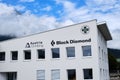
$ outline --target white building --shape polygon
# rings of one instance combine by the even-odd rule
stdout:
[[[109,80],[108,56],[107,49],[107,42],[108,40],[112,40],[110,33],[107,27],[106,23],[99,23],[98,24],[96,20],[93,20],[89,21],[61,28],[44,32],[37,34],[24,37],[5,41],[0,42],[0,80]]]

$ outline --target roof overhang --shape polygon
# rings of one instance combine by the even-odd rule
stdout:
[[[108,28],[106,22],[101,22],[97,24],[97,26],[99,30],[104,37],[106,41],[111,40],[112,40],[112,38]]]

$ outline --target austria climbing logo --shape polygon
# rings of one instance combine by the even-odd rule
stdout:
[[[27,42],[25,46],[25,48],[30,48],[39,47],[43,47],[43,42],[41,41],[36,41],[34,42]]]

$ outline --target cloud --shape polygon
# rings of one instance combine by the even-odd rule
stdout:
[[[113,29],[112,35],[114,40],[108,42],[108,47],[111,48],[120,49],[120,29],[115,29],[114,31]]]
[[[57,25],[56,18],[53,16],[44,15],[39,17],[33,14],[31,14],[31,11],[27,10],[26,12],[21,15],[22,14],[17,14],[16,10],[14,6],[9,6],[6,4],[2,4],[1,2],[0,7],[0,25],[1,23],[0,30],[0,34],[4,34],[2,35],[8,34],[20,36],[27,35],[39,32],[51,29],[54,29]]]
[[[89,6],[96,6],[107,5],[111,5],[109,6],[116,4],[118,0],[95,0],[89,1],[91,0],[86,0],[87,5]],[[94,4],[95,5],[93,5],[93,4]]]
[[[119,5],[120,1],[120,0],[95,0],[89,1],[91,0],[86,0],[86,3],[88,7],[93,9],[95,11],[99,11],[106,12],[107,11],[108,13],[109,10],[112,11],[117,8],[118,9],[119,9],[118,6],[120,7],[120,3]],[[94,4],[94,5],[93,6],[93,4]]]
[[[9,6],[5,4],[0,3],[0,15],[6,15],[10,14],[14,12],[14,8],[11,6]]]
[[[17,5],[16,6],[12,6],[17,10],[20,11],[24,11],[25,10],[25,6]]]
[[[54,25],[55,27],[55,24],[53,23],[57,23],[54,21],[56,21],[54,17],[45,16],[37,17],[33,15],[25,14],[23,15],[12,15],[8,17],[9,16],[0,17],[1,19],[0,19],[0,24],[2,24],[0,27],[1,28],[0,31],[1,34],[16,34],[18,36],[28,35],[30,34],[39,32],[55,28],[52,26]],[[5,22],[2,21],[1,18],[2,20],[3,18]],[[47,26],[48,25],[50,26]]]
[[[6,16],[0,16],[0,24],[2,24],[0,27],[0,34],[12,34],[12,35],[14,34],[18,36],[29,35],[35,33],[36,33],[47,30],[52,29],[54,29],[56,24],[57,23],[55,18],[50,16],[46,16],[36,17],[35,15],[27,14],[28,13],[21,15],[15,15],[17,14]]]
[[[48,6],[42,9],[44,11],[50,11],[52,9],[51,6]]]
[[[117,3],[120,3],[120,0],[119,1],[117,0],[105,0],[107,1],[101,0],[94,0],[92,1],[86,0],[86,3],[87,5],[79,7],[76,7],[76,4],[67,0],[56,0],[57,5],[58,4],[62,4],[62,5],[64,9],[62,15],[62,19],[65,20],[70,20],[74,22],[72,23],[77,23],[83,21],[94,19],[97,19],[99,23],[99,21],[105,21],[107,22],[110,29],[111,30],[115,30],[113,29],[118,28],[120,29],[119,25],[120,26],[119,22],[120,20],[120,13],[119,15],[120,8],[120,4]],[[104,10],[106,12],[102,12],[103,10],[103,6],[104,8],[106,5],[106,8]],[[95,7],[96,5],[97,7],[97,8]]]
[[[20,2],[34,2],[36,0],[20,0]]]

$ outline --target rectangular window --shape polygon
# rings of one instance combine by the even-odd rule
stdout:
[[[51,73],[52,78],[51,76],[52,80],[60,80],[60,70],[58,69],[54,70],[52,70]]]
[[[52,58],[60,58],[60,55],[59,48],[52,48]]]
[[[84,79],[93,79],[93,76],[92,69],[83,69],[84,77]]]
[[[101,55],[100,48],[99,46],[99,59],[101,59]]]
[[[67,69],[68,79],[69,80],[76,80],[76,70],[74,69],[69,69],[68,71]]]
[[[102,52],[102,61],[103,59],[103,48],[101,52]]]
[[[0,61],[5,61],[5,52],[0,52]]]
[[[91,56],[91,46],[90,45],[88,46],[82,46],[83,56]]]
[[[38,54],[38,59],[45,59],[45,49],[41,49],[37,50]]]
[[[37,80],[45,80],[45,70],[37,70]]]
[[[24,50],[24,59],[26,60],[30,60],[31,58],[31,51],[29,50]]]
[[[11,59],[14,60],[18,60],[18,51],[12,51],[11,54]]]
[[[67,52],[67,57],[75,57],[75,47],[68,47],[66,48]]]

